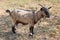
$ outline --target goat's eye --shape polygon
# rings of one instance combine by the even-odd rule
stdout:
[[[44,8],[39,9],[42,11],[43,9]]]

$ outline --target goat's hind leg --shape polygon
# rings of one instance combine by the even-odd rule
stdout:
[[[12,32],[15,33],[16,33],[15,30],[16,30],[15,26],[12,26]]]
[[[12,32],[15,33],[16,33],[16,28],[14,27],[18,25],[18,22],[16,22],[12,27]]]

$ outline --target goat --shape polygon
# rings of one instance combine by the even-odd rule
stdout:
[[[14,22],[14,25],[12,27],[12,32],[15,33],[16,33],[15,29],[16,31],[15,24],[17,27],[18,23],[23,23],[21,24],[25,25],[29,24],[30,27],[29,28],[30,32],[29,30],[30,33],[28,34],[31,36],[33,36],[34,32],[34,26],[40,19],[45,17],[48,18],[50,17],[49,9],[52,7],[47,8],[43,6],[41,6],[41,9],[36,12],[34,11],[36,10],[27,10],[15,9],[11,11],[7,9],[6,12],[9,13],[12,18]]]

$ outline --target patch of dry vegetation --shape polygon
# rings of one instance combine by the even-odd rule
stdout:
[[[60,0],[0,0],[0,40],[60,40]],[[17,28],[16,33],[17,31],[17,34],[13,34],[11,31],[12,23],[12,21],[9,15],[9,13],[8,15],[5,11],[6,9],[10,9],[11,10],[15,8],[26,9],[32,9],[36,10],[36,7],[38,11],[40,7],[38,4],[41,4],[46,6],[47,7],[48,7],[52,6],[51,10],[50,8],[51,16],[49,19],[42,19],[42,22],[38,22],[35,26],[34,32],[36,33],[34,34],[33,38],[31,38],[28,36],[29,32],[29,28],[28,25],[23,25],[19,24],[16,28]],[[23,26],[23,27],[22,28],[22,26]],[[26,27],[25,28],[25,26],[26,26]]]

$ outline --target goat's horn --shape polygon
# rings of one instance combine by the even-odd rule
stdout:
[[[42,7],[44,6],[40,4],[37,5],[40,5]]]

